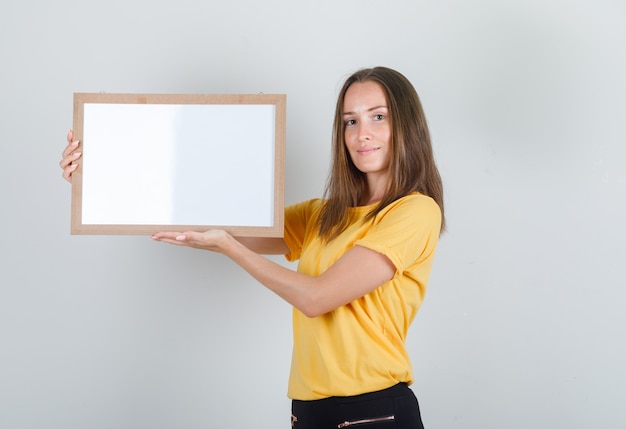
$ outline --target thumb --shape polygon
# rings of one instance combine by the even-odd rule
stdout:
[[[186,231],[176,236],[176,240],[181,241],[202,241],[201,239],[201,235],[198,233],[194,231]]]

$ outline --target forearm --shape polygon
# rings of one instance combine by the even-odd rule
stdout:
[[[313,276],[294,271],[265,258],[223,230],[210,230],[203,233],[190,231],[186,233],[170,232],[161,232],[152,236],[153,240],[184,246],[219,252],[227,256],[262,284],[309,317],[313,317],[324,314],[350,302],[370,292],[392,278],[396,270],[393,264],[385,255],[361,246],[354,246],[321,274]],[[289,251],[283,240],[265,241],[265,250],[276,251]]]
[[[257,253],[268,255],[284,255],[289,253],[289,249],[282,237],[236,237],[237,242],[238,241],[248,248]]]
[[[313,317],[324,312],[317,296],[317,290],[315,286],[316,278],[292,270],[282,266],[260,255],[249,248],[237,239],[227,236],[225,241],[220,248],[221,253],[227,256],[262,284],[309,317]]]

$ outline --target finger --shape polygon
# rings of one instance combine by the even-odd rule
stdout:
[[[67,136],[67,140],[68,144],[72,142],[73,140],[73,130],[70,129],[68,132]]]
[[[62,153],[62,158],[64,158],[71,154],[73,152],[78,148],[80,142],[77,140],[75,141],[69,142],[67,146],[64,149]]]
[[[202,233],[194,231],[187,231],[180,234],[179,232],[175,239],[181,242],[191,243],[190,244],[203,246],[207,244],[206,240]]]
[[[154,241],[164,242],[163,243],[171,244],[179,246],[183,246],[186,245],[185,243],[178,241],[175,239],[166,238],[162,238]]]
[[[152,239],[157,240],[165,240],[163,239],[175,240],[177,236],[181,235],[181,233],[179,232],[158,232],[152,235]]]
[[[71,154],[63,157],[62,159],[59,163],[60,167],[64,169],[68,166],[70,165],[82,155],[82,153],[80,152],[75,152]]]
[[[63,170],[62,177],[66,180],[71,183],[72,179],[72,174],[76,169],[78,166],[78,164],[73,164],[68,166]]]
[[[158,233],[151,236],[151,240],[179,246],[192,247],[192,244],[186,241],[181,241],[176,239],[176,235],[180,233],[168,233],[166,234],[162,233]]]

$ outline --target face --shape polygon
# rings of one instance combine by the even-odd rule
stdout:
[[[389,167],[391,156],[391,125],[385,93],[378,83],[370,81],[353,83],[345,93],[343,108],[343,118],[345,126],[344,142],[354,164],[360,171],[369,175],[386,175]]]

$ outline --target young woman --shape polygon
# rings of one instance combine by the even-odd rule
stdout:
[[[288,395],[292,400],[292,426],[299,429],[356,427],[379,428],[423,428],[417,400],[409,386],[413,381],[412,368],[405,344],[408,329],[423,300],[439,236],[444,227],[442,182],[434,160],[427,123],[416,91],[403,75],[389,68],[377,67],[358,71],[347,79],[338,97],[334,122],[333,159],[324,199],[313,199],[286,208],[284,238],[235,238],[221,230],[158,233],[152,237],[155,241],[219,252],[230,258],[261,283],[292,305],[294,343]],[[61,163],[64,177],[69,181],[76,165],[72,162],[81,156],[70,132]],[[298,270],[294,271],[273,262],[260,254],[285,254],[288,260],[299,260]]]

